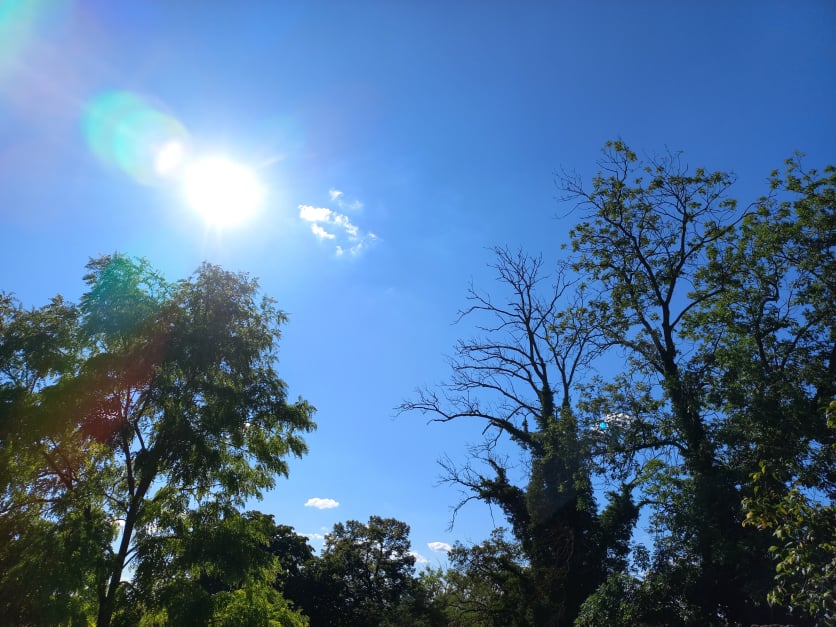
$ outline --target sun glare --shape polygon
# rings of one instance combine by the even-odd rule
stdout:
[[[244,221],[255,213],[263,199],[264,191],[256,176],[250,169],[223,157],[210,157],[195,162],[186,167],[183,180],[185,197],[190,206],[199,213],[208,224],[217,227],[233,225]]]

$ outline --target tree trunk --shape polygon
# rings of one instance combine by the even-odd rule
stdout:
[[[110,627],[113,613],[115,609],[116,594],[121,583],[121,579],[136,519],[135,509],[131,508],[126,517],[119,549],[115,557],[113,568],[104,598],[100,598],[96,627]]]

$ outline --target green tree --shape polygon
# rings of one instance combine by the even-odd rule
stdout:
[[[98,626],[107,625],[128,607],[132,593],[151,594],[155,571],[162,573],[156,587],[179,580],[194,588],[194,577],[211,576],[220,557],[189,555],[195,534],[245,546],[254,531],[238,511],[245,501],[273,485],[277,475],[287,474],[286,457],[306,452],[300,434],[313,428],[311,407],[305,402],[287,403],[285,385],[274,370],[279,329],[285,318],[270,299],[259,297],[257,281],[204,263],[190,279],[169,285],[145,263],[116,254],[91,260],[86,277],[87,290],[76,309],[57,299],[43,309],[26,312],[18,307],[5,306],[2,351],[4,511],[14,512],[14,519],[25,523],[23,531],[13,531],[5,555],[13,554],[27,535],[42,527],[70,540],[69,554],[86,557],[75,564],[79,580],[68,583],[73,598],[91,599]],[[249,579],[276,575],[270,565],[240,565],[234,580],[234,598],[255,593]],[[176,611],[184,599],[159,593],[162,611]],[[124,582],[128,566],[137,574],[137,586]],[[40,565],[46,575],[50,561]]]
[[[577,204],[569,257],[558,265],[557,286],[543,286],[540,259],[499,250],[497,268],[502,291],[489,296],[472,290],[464,317],[475,319],[483,337],[459,342],[450,383],[440,392],[425,390],[401,408],[429,412],[437,422],[471,419],[482,423],[487,439],[464,468],[446,465],[450,479],[468,489],[464,503],[473,497],[501,507],[525,558],[534,595],[527,605],[534,624],[611,622],[614,613],[624,621],[702,625],[821,620],[811,613],[825,601],[818,593],[833,582],[828,567],[812,586],[799,577],[830,562],[808,543],[833,531],[826,500],[834,497],[835,434],[826,428],[825,410],[836,394],[835,284],[836,174],[833,168],[805,171],[796,156],[770,178],[771,193],[743,210],[731,196],[732,174],[688,168],[676,153],[642,161],[621,141],[607,143],[599,172],[589,188],[577,177],[562,175],[558,184]],[[629,536],[641,507],[648,507],[656,530],[654,551],[639,579],[626,568],[631,550]],[[604,510],[596,511],[590,481],[596,472],[617,483]],[[500,453],[510,443],[522,450],[528,473],[515,473]],[[788,535],[789,544],[774,550],[768,527]],[[745,501],[759,524],[743,526]],[[787,528],[786,511],[793,511],[798,526]],[[779,559],[780,573],[775,578],[771,552]],[[759,476],[759,497],[755,498],[752,476]],[[763,464],[771,473],[756,475]]]
[[[288,604],[273,584],[280,567],[279,562],[270,550],[274,525],[272,517],[256,512],[241,513],[212,502],[167,523],[171,531],[137,538],[137,544],[141,545],[145,559],[137,569],[130,586],[124,592],[124,600],[114,618],[114,623],[130,625],[140,622],[147,624],[203,625],[207,624],[238,625],[297,625],[308,624]]]
[[[489,539],[480,544],[469,547],[457,543],[449,553],[450,566],[445,575],[446,585],[445,596],[447,616],[450,624],[456,626],[480,626],[489,627],[534,625],[531,609],[537,593],[534,587],[531,572],[518,542],[507,538],[507,530],[499,528],[493,531]]]
[[[700,169],[689,175],[675,154],[643,165],[632,151],[621,142],[608,143],[600,173],[587,191],[577,179],[563,178],[562,187],[579,201],[581,220],[570,232],[574,267],[600,295],[595,299],[596,324],[609,346],[623,349],[630,372],[601,390],[601,405],[590,407],[592,415],[615,411],[629,416],[635,423],[630,430],[642,429],[646,437],[635,446],[630,443],[622,446],[627,459],[638,450],[664,451],[671,462],[656,460],[648,488],[658,500],[669,496],[661,492],[676,485],[670,498],[677,500],[675,507],[660,508],[658,521],[673,532],[672,538],[688,538],[677,558],[693,560],[702,566],[693,591],[709,609],[699,620],[711,622],[718,607],[732,603],[737,591],[721,579],[719,569],[729,575],[732,565],[717,562],[738,534],[733,513],[740,500],[733,489],[733,481],[717,458],[718,443],[712,439],[700,391],[705,385],[700,368],[688,360],[680,330],[696,307],[722,293],[723,287],[690,296],[698,271],[707,260],[710,249],[729,237],[738,216],[735,203],[727,194],[734,178],[724,173],[710,173]],[[650,387],[630,387],[629,376],[644,378]],[[648,403],[648,397],[658,390],[662,398]]]
[[[50,418],[35,409],[46,385],[72,371],[77,366],[79,345],[75,336],[80,313],[76,307],[57,297],[39,309],[25,310],[11,295],[0,295],[0,592],[0,623],[7,624],[81,623],[96,603],[91,578],[106,568],[99,548],[113,537],[113,528],[102,514],[100,498],[83,489],[76,490],[78,509],[71,508],[70,499],[61,494],[62,488],[80,482],[81,476],[90,476],[88,467],[79,465],[74,474],[62,469],[62,459],[50,453],[46,442],[53,432]],[[78,456],[79,451],[68,445],[61,452],[69,458]],[[48,567],[49,577],[43,576]]]
[[[763,459],[785,469],[784,490],[792,476],[814,475],[822,480],[833,468],[822,402],[833,397],[834,366],[833,287],[833,177],[800,176],[793,161],[785,181],[773,174],[773,189],[796,196],[795,201],[768,197],[742,212],[728,193],[734,179],[730,174],[687,169],[676,154],[642,163],[623,142],[608,143],[601,171],[588,190],[575,178],[563,177],[562,188],[579,201],[580,221],[571,233],[573,266],[598,295],[591,298],[596,325],[609,347],[621,349],[629,371],[587,387],[583,408],[590,420],[610,411],[630,416],[629,426],[607,438],[601,454],[607,468],[631,475],[653,509],[653,520],[660,530],[650,581],[681,581],[678,621],[688,624],[772,622],[788,618],[787,609],[763,607],[770,584],[767,535],[742,526],[741,499],[752,492],[749,477]],[[648,587],[664,595],[670,589],[662,585]]]
[[[766,594],[769,604],[789,607],[793,613],[817,619],[823,624],[834,624],[836,620],[836,518],[836,505],[817,503],[805,494],[799,485],[794,485],[787,491],[776,492],[774,485],[783,488],[782,472],[771,474],[764,463],[759,471],[753,474],[753,496],[744,500],[747,512],[744,524],[771,531],[776,543],[768,549],[777,561],[774,587]]]
[[[269,551],[278,559],[280,570],[276,577],[275,586],[286,598],[292,601],[307,614],[314,605],[312,594],[315,584],[311,577],[312,563],[315,558],[314,550],[310,544],[307,537],[296,533],[292,527],[285,525],[275,525],[270,533]]]
[[[451,623],[448,614],[449,586],[442,568],[425,567],[419,572],[417,577],[414,581],[414,592],[401,606],[399,624],[409,624],[418,627],[448,627]]]
[[[334,528],[339,537],[331,535],[331,544],[321,557],[315,554],[306,537],[295,533],[290,526],[276,525],[271,535],[270,552],[278,557],[281,568],[276,580],[276,588],[304,614],[311,617],[312,625],[371,624],[411,625],[417,627],[441,627],[448,624],[445,617],[445,581],[440,571],[425,569],[415,576],[412,569],[412,555],[403,555],[404,539],[408,533],[403,523],[373,516],[368,526],[352,521]],[[370,553],[379,550],[368,543],[382,543],[385,551],[393,550],[382,564],[369,558]],[[355,540],[361,548],[350,546]]]
[[[836,431],[832,427],[833,400],[836,395],[836,255],[836,168],[829,166],[822,172],[804,169],[800,153],[787,160],[785,172],[774,171],[770,178],[770,195],[760,199],[739,230],[737,242],[719,252],[717,259],[740,270],[729,279],[733,287],[715,306],[702,312],[698,337],[714,334],[720,337],[709,363],[717,381],[710,401],[729,417],[721,434],[733,454],[734,463],[746,477],[743,494],[749,528],[773,533],[760,542],[778,562],[772,588],[767,595],[770,605],[790,608],[795,619],[818,623],[834,616],[832,593],[836,586],[832,537],[836,537],[836,520],[832,504],[836,494]],[[701,278],[706,290],[718,282],[718,269],[711,265]]]
[[[308,563],[308,571],[313,582],[307,601],[298,600],[299,605],[310,617],[312,626],[336,626],[359,627],[398,624],[402,606],[414,593],[414,556],[410,554],[409,525],[395,519],[372,516],[367,524],[352,520],[336,524],[331,533],[326,534],[324,547],[321,556]]]

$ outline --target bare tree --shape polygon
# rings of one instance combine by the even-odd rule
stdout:
[[[484,442],[471,450],[471,461],[459,468],[448,459],[442,463],[448,480],[464,488],[464,496],[458,507],[475,498],[501,507],[530,564],[530,574],[534,591],[532,620],[537,624],[561,624],[575,615],[577,605],[601,582],[605,570],[601,561],[606,549],[602,544],[590,479],[586,440],[580,436],[571,401],[571,391],[580,371],[601,352],[602,338],[592,321],[595,317],[584,301],[584,289],[572,279],[569,266],[559,264],[550,283],[541,258],[496,247],[496,269],[500,296],[469,288],[466,308],[459,312],[459,320],[474,320],[479,336],[458,342],[451,364],[452,378],[438,389],[420,389],[416,399],[401,404],[400,411],[419,411],[429,415],[433,423],[472,419],[481,425]],[[498,455],[497,444],[502,440],[515,444],[530,465],[526,480],[514,482],[508,458]]]

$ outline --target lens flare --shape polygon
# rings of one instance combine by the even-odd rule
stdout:
[[[82,123],[85,138],[93,153],[104,163],[121,171],[138,182],[150,185],[158,182],[175,171],[181,162],[188,143],[188,134],[184,126],[175,118],[147,100],[133,93],[120,91],[111,91],[97,95],[85,108]]]
[[[155,169],[158,175],[165,177],[170,177],[177,173],[183,163],[186,153],[184,144],[177,140],[172,140],[164,145],[158,152],[155,159]]]
[[[103,163],[121,172],[140,183],[176,185],[182,189],[185,201],[198,213],[209,226],[219,228],[239,224],[251,217],[260,207],[264,197],[264,189],[253,170],[224,156],[204,156],[196,155],[185,127],[175,118],[150,100],[128,91],[108,91],[98,95],[90,101],[84,109],[82,123],[84,137],[93,154]]]

